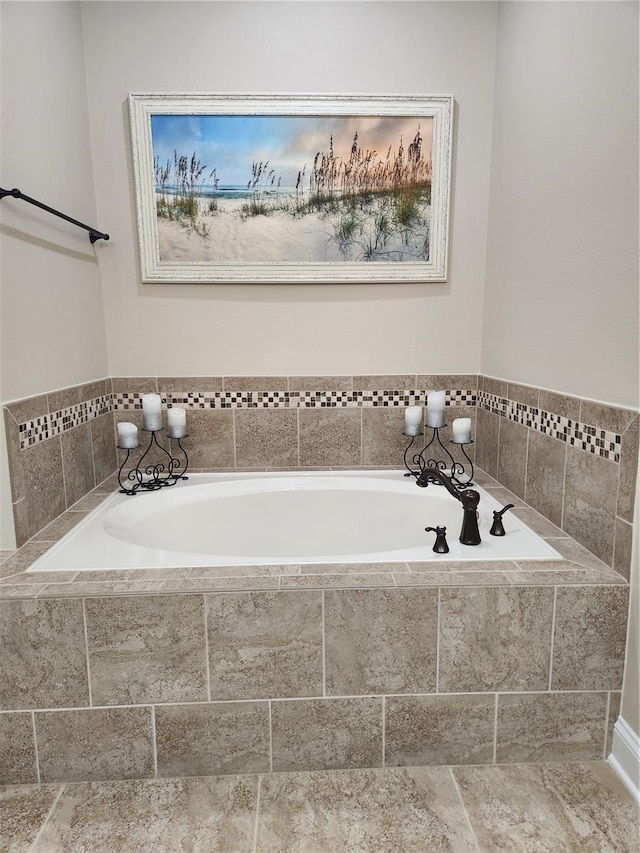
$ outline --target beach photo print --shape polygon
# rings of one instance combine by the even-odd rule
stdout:
[[[453,100],[452,96],[158,95],[129,95],[142,282],[378,282],[446,280]]]

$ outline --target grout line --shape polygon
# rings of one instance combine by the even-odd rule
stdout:
[[[603,750],[603,760],[607,761],[607,756],[606,752],[609,727],[611,711],[611,691],[608,691],[607,702],[605,718],[604,735]]]
[[[385,756],[386,752],[386,698],[383,694],[382,699],[382,762],[381,766],[384,767],[386,766]]]
[[[565,444],[564,461],[563,470],[562,493],[561,515],[560,522],[560,527],[564,532],[564,518],[565,508],[566,488],[566,484],[568,456],[568,446]]]
[[[211,701],[211,690],[210,667],[210,653],[208,631],[208,604],[207,595],[203,593],[204,605],[204,623],[205,655],[206,686],[207,690],[207,701]]]
[[[155,705],[151,705],[151,710],[152,741],[153,749],[153,758],[154,778],[158,778],[157,744],[156,716]]]
[[[441,626],[440,622],[441,620],[440,616],[441,606],[441,587],[438,585],[437,604],[436,633],[436,677],[435,692],[437,695],[440,691],[440,632]]]
[[[494,766],[497,761],[497,742],[498,720],[498,707],[499,695],[496,691],[495,697],[494,720],[494,734],[493,753],[493,757],[492,762]]]
[[[28,853],[31,853],[36,850],[37,844],[42,833],[50,819],[56,806],[64,791],[65,785],[63,784],[60,789],[40,828],[36,836],[31,845],[28,849]]]
[[[81,599],[82,605],[83,624],[85,647],[85,651],[87,674],[87,679],[89,703],[89,707],[93,707],[92,691],[91,684],[91,672],[88,643],[88,634],[86,612],[86,600],[84,597]]]
[[[258,828],[259,824],[260,803],[261,795],[261,789],[263,777],[261,773],[258,778],[258,785],[256,797],[255,819],[254,826],[254,835],[253,840],[252,853],[257,853]]]
[[[273,700],[269,698],[268,703],[269,725],[269,773],[273,772],[273,736],[272,713],[272,704]]]
[[[549,674],[549,683],[548,690],[550,693],[552,689],[553,667],[553,656],[556,622],[556,615],[557,595],[558,587],[554,586],[553,608],[552,613],[551,636],[550,651]]]
[[[41,776],[39,756],[38,746],[36,725],[35,720],[35,711],[31,711],[32,725],[34,744],[35,762],[37,778],[37,784],[42,784]]]
[[[327,698],[326,685],[326,639],[325,616],[325,589],[321,590],[322,595],[321,600],[322,635],[322,694],[323,698]]]
[[[464,800],[452,767],[449,768],[453,782],[453,783],[459,799],[460,804],[476,848],[476,851],[480,851],[480,849],[472,823],[470,816],[465,805]]]
[[[232,417],[231,421],[232,427],[233,454],[233,467],[238,468],[237,461],[236,433],[236,411],[238,411],[234,408],[230,411],[232,411]]]

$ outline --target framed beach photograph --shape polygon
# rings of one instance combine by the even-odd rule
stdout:
[[[141,275],[145,283],[308,282],[437,282],[446,280],[451,170],[453,96],[351,95],[130,94],[129,99]]]

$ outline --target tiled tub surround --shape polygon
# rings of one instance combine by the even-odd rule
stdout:
[[[638,413],[537,389],[480,376],[479,382],[476,435],[476,463],[519,498],[524,500],[554,524],[628,579],[630,573],[633,518],[638,452]]]
[[[63,575],[27,574],[25,570],[80,513],[68,513],[0,565],[0,779],[4,782],[44,782],[436,764],[475,764],[599,759],[608,754],[620,698],[628,593],[625,580],[529,508],[532,520],[566,557],[562,563],[437,563],[287,566],[114,571]],[[499,495],[504,488],[481,473],[478,479]]]
[[[589,760],[607,755],[619,705],[628,599],[627,569],[621,548],[630,540],[638,421],[637,414],[481,378],[480,406],[459,406],[454,414],[477,416],[476,458],[497,480],[480,472],[478,480],[500,500],[515,502],[523,519],[565,556],[565,563],[474,564],[379,564],[363,567],[274,566],[270,568],[146,570],[49,576],[25,573],[25,569],[114,485],[113,477],[39,532],[0,564],[0,710],[0,780],[24,782],[436,764],[462,764]],[[232,408],[191,410],[188,416],[192,458],[196,468],[397,466],[406,445],[400,408],[419,399],[345,400],[333,407],[314,392],[313,405],[257,408],[253,397]],[[10,447],[12,475],[22,487],[22,517],[45,521],[38,494],[64,467],[63,443],[88,426],[94,483],[115,469],[113,411],[26,448]],[[484,393],[606,428],[620,437],[620,461],[575,446],[482,408],[493,402]],[[412,377],[284,379],[288,391],[355,391],[372,387],[474,389],[468,378]],[[111,380],[111,394],[221,392],[228,380],[180,380]],[[35,410],[33,400],[9,406],[13,439]],[[587,529],[595,524],[610,548],[595,548]],[[101,442],[93,443],[93,424],[110,419]],[[604,563],[574,540],[581,538],[604,558]],[[127,421],[141,417],[138,411],[126,411]],[[251,380],[232,380],[249,391]]]

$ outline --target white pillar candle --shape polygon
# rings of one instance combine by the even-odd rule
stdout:
[[[138,447],[138,429],[135,424],[128,422],[117,422],[118,447],[125,449],[133,449]]]
[[[418,406],[408,406],[405,411],[405,426],[404,433],[408,436],[415,436],[421,434],[422,420],[422,407]]]
[[[445,391],[432,391],[427,396],[426,424],[430,427],[440,427],[444,426]]]
[[[145,430],[156,431],[162,429],[161,397],[157,394],[144,394],[142,397],[143,421]]]
[[[452,424],[453,443],[464,444],[470,443],[471,439],[471,418],[455,418]]]
[[[168,434],[171,438],[183,438],[186,434],[186,410],[180,407],[170,407],[167,412]]]

